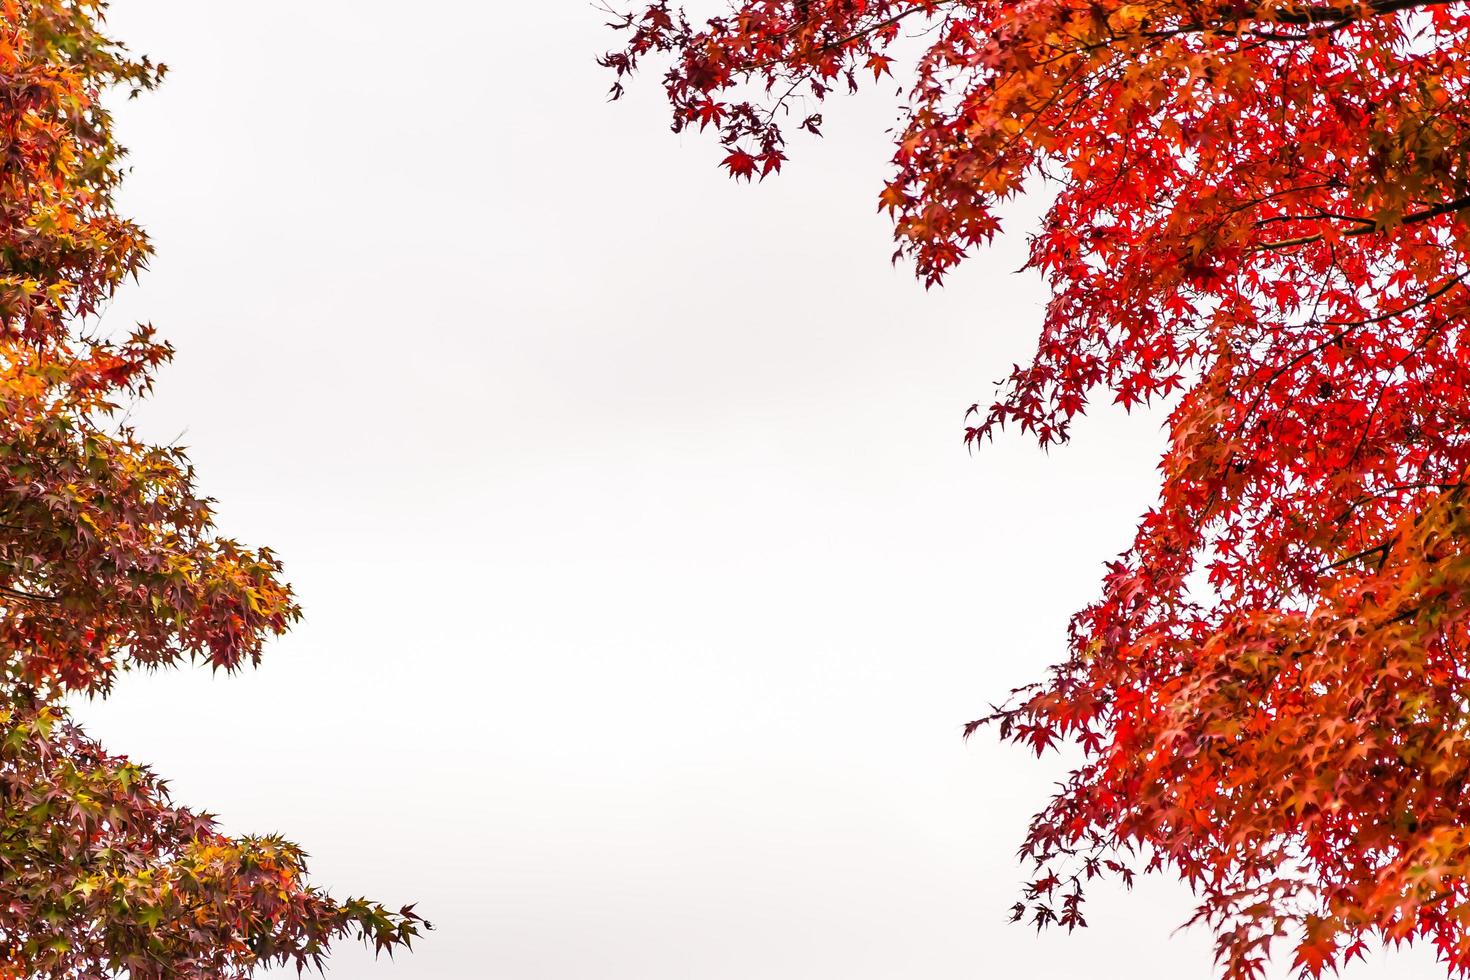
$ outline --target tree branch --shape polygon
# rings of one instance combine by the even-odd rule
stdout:
[[[1392,227],[1412,225],[1428,221],[1441,216],[1470,208],[1470,194],[1422,211],[1405,216],[1397,225],[1387,225],[1365,218],[1345,216],[1338,220],[1361,222],[1368,222],[1364,226],[1343,232],[1341,237],[1354,237],[1385,230]],[[1323,239],[1324,234],[1320,232],[1315,234],[1253,245],[1251,251],[1277,250],[1312,243]]]

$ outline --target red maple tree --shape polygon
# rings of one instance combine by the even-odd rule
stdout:
[[[1160,503],[1143,515],[1130,550],[1108,568],[1100,598],[1073,618],[1067,659],[984,720],[1039,752],[1071,739],[1085,759],[1032,824],[1022,851],[1037,869],[1015,911],[1039,925],[1081,926],[1084,883],[1168,868],[1194,887],[1226,978],[1262,976],[1273,944],[1286,940],[1303,975],[1316,976],[1364,953],[1370,940],[1432,942],[1452,975],[1470,975],[1470,365],[1466,325],[1470,304],[1470,6],[1459,0],[746,0],[698,25],[663,1],[618,18],[627,43],[602,59],[621,78],[657,56],[676,127],[714,131],[733,177],[763,177],[781,169],[790,125],[817,133],[822,118],[793,108],[897,71],[905,76],[904,120],[879,206],[894,217],[898,251],[930,285],[998,233],[997,204],[1031,187],[1056,195],[1031,240],[1030,261],[1052,290],[1034,359],[1014,370],[996,403],[972,408],[974,444],[1011,425],[1046,445],[1067,440],[1070,422],[1100,395],[1128,407],[1171,399]]]

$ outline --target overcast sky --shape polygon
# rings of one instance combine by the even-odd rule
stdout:
[[[614,106],[593,57],[613,40],[594,8],[579,3],[115,0],[113,30],[173,68],[165,89],[120,108],[117,124],[135,163],[123,203],[153,233],[154,268],[105,315],[110,330],[150,319],[180,352],[135,420],[150,437],[186,444],[229,534],[279,551],[308,615],[257,671],[228,679],[202,670],[126,678],[110,701],[77,709],[110,748],[157,767],[182,802],[218,813],[231,833],[283,831],[309,849],[316,878],[338,893],[414,902],[439,928],[411,955],[389,963],[344,946],[331,975],[354,980],[953,980],[996,977],[1209,980],[1209,935],[1174,931],[1193,909],[1186,890],[1162,879],[1092,897],[1088,931],[1037,935],[1004,920],[1022,876],[1013,852],[1066,761],[959,735],[961,726],[1062,656],[1066,617],[1096,594],[1103,562],[1123,549],[1154,493],[1160,417],[1103,412],[1077,428],[1076,445],[1046,456],[1017,436],[971,458],[961,444],[963,410],[1031,349],[1045,296],[1038,280],[1020,274],[1028,206],[1018,208],[1005,240],[929,294],[890,262],[889,224],[874,212],[892,108],[879,97],[828,106],[828,140],[796,144],[788,173],[757,188],[732,185],[707,140],[670,135],[653,72]],[[1347,970],[1348,979],[1442,977],[1422,950]]]

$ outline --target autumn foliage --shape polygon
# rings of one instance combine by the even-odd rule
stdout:
[[[122,150],[114,140],[103,97],[152,88],[163,70],[102,34],[105,3],[95,0],[0,0],[0,976],[76,979],[125,975],[135,980],[245,978],[269,964],[319,965],[334,939],[354,935],[383,951],[409,944],[423,922],[407,908],[395,913],[367,900],[336,901],[307,881],[302,850],[279,837],[226,837],[209,816],[176,806],[150,770],[106,752],[77,728],[59,702],[68,694],[106,695],[118,671],[198,660],[228,671],[258,660],[264,640],[283,632],[300,614],[273,556],[218,535],[182,452],[142,442],[121,420],[118,406],[149,391],[151,372],[172,353],[146,326],[115,342],[97,337],[101,305],[144,267],[151,250],[145,233],[113,210]]]
[[[998,233],[997,207],[1026,188],[1052,201],[1031,240],[1030,261],[1052,290],[1034,359],[1016,368],[992,405],[974,407],[967,440],[978,445],[1010,426],[1048,445],[1067,441],[1071,422],[1099,396],[1127,407],[1161,402],[1170,408],[1159,504],[1143,515],[1130,549],[1107,569],[1100,598],[1073,618],[1067,659],[982,721],[1039,752],[1070,740],[1084,759],[1032,824],[1021,853],[1036,870],[1015,913],[1040,925],[1082,926],[1085,883],[1166,869],[1193,885],[1226,978],[1261,977],[1273,946],[1286,943],[1301,973],[1315,977],[1363,954],[1371,941],[1432,943],[1452,975],[1470,975],[1470,299],[1470,6],[1460,0],[746,0],[701,23],[660,2],[617,19],[625,43],[603,59],[621,80],[652,58],[659,61],[676,128],[713,132],[734,177],[763,177],[781,169],[792,129],[820,130],[816,102],[876,79],[901,78],[904,117],[879,207],[893,216],[899,253],[931,284]]]

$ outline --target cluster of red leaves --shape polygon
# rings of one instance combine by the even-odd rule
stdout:
[[[118,343],[87,337],[88,317],[147,262],[148,238],[112,208],[121,157],[102,98],[110,90],[151,88],[163,71],[100,33],[105,4],[97,0],[0,0],[0,975],[23,977],[245,978],[269,963],[319,967],[334,938],[357,935],[380,951],[408,945],[423,923],[409,908],[394,912],[366,900],[335,901],[306,881],[303,852],[280,838],[228,838],[215,829],[213,819],[178,807],[148,770],[104,753],[71,723],[57,702],[68,694],[106,695],[118,670],[201,660],[226,671],[257,660],[264,640],[285,631],[300,613],[270,551],[248,549],[215,533],[208,500],[197,495],[188,461],[177,448],[148,445],[117,419],[120,403],[147,393],[152,372],[172,354],[145,326]]]
[[[1431,942],[1453,975],[1470,976],[1470,496],[1470,224],[1470,6],[1462,0],[748,0],[697,27],[661,2],[619,20],[628,43],[603,59],[622,78],[653,54],[670,60],[664,82],[677,127],[716,125],[736,177],[779,168],[788,106],[910,59],[906,116],[880,206],[894,217],[899,250],[930,284],[998,232],[997,205],[1030,184],[1056,195],[1032,241],[1030,262],[1052,291],[1034,360],[1016,368],[993,406],[973,408],[972,444],[1010,425],[1053,445],[1100,391],[1126,407],[1173,399],[1159,503],[1142,517],[1133,545],[1107,572],[1101,598],[1073,619],[1068,659],[985,720],[1038,752],[1072,739],[1085,759],[1033,824],[1022,852],[1038,869],[1017,912],[1039,924],[1082,925],[1082,884],[1095,877],[1169,868],[1195,887],[1226,978],[1262,976],[1273,944],[1286,936],[1302,974],[1315,977],[1362,953],[1370,940]]]

